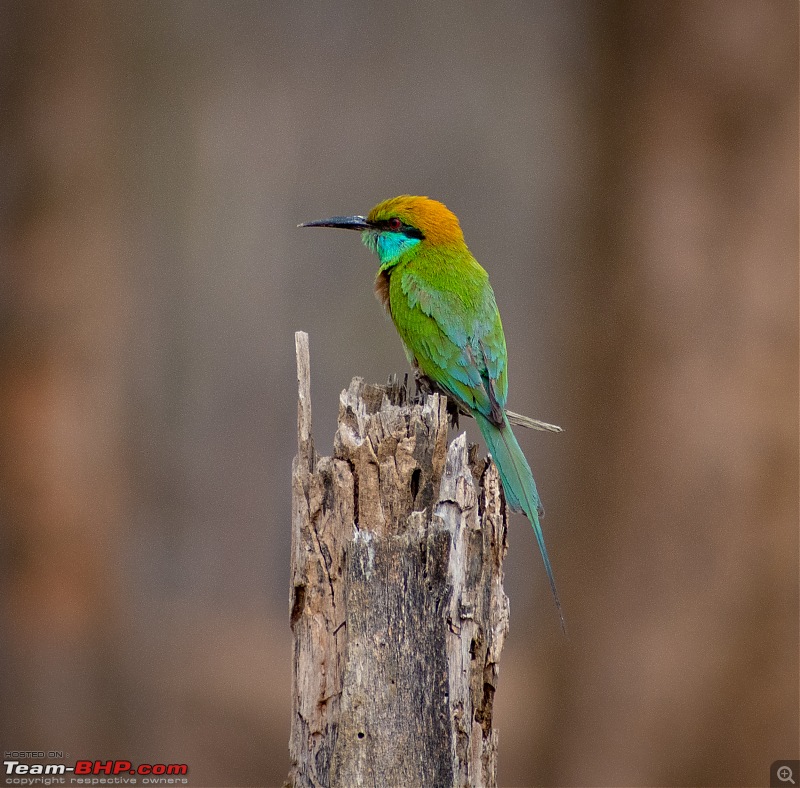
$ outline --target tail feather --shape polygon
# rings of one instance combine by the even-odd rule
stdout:
[[[503,427],[498,427],[481,414],[476,412],[475,418],[498,470],[508,504],[514,510],[523,512],[531,522],[544,564],[554,601],[560,617],[562,630],[566,632],[565,622],[539,520],[544,513],[541,504],[535,482],[529,465],[505,416]]]

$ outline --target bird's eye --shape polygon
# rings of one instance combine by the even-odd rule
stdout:
[[[393,231],[398,231],[402,228],[402,223],[400,219],[396,217],[388,219],[388,227]]]

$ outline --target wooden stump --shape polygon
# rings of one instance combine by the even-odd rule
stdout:
[[[299,382],[298,453],[293,466],[293,504],[290,615],[294,646],[290,784],[296,786],[495,786],[497,737],[491,723],[500,654],[508,626],[508,601],[502,587],[502,562],[506,552],[506,513],[494,464],[470,461],[464,433],[447,445],[448,422],[445,399],[433,393],[418,403],[408,403],[404,386],[369,386],[357,377],[341,396],[333,457],[317,457],[312,438],[307,334],[296,333]]]

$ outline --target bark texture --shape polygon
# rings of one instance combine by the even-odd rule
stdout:
[[[409,404],[403,385],[372,386],[356,378],[342,395],[333,457],[317,457],[312,440],[307,335],[298,332],[298,453],[293,466],[293,506],[290,617],[294,643],[290,784],[297,786],[495,786],[497,735],[491,724],[499,658],[508,626],[508,601],[502,587],[502,564],[506,549],[506,516],[495,466],[471,459],[463,433],[448,446],[446,399],[435,394]]]

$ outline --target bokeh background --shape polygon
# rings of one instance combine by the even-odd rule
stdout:
[[[407,368],[399,341],[371,291],[376,262],[352,234],[294,228],[299,221],[365,211],[385,197],[407,192],[437,196],[458,214],[473,252],[490,271],[509,341],[511,408],[564,425],[564,435],[522,434],[548,513],[544,526],[571,634],[562,637],[530,528],[515,515],[505,576],[512,617],[496,703],[502,786],[748,786],[766,784],[771,761],[798,757],[798,9],[795,0],[547,2],[39,2],[3,0],[0,4],[0,570],[2,578],[1,749],[56,749],[75,757],[190,763],[193,786],[277,786],[287,776],[291,653],[288,620],[290,481],[296,418],[293,331],[310,332],[316,442],[324,454],[331,450],[339,393],[355,374],[379,382]]]

